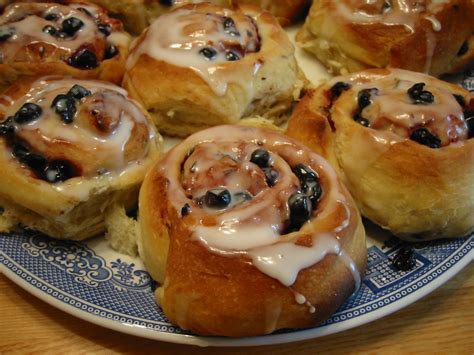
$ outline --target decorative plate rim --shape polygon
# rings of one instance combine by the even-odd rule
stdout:
[[[432,292],[450,279],[459,272],[474,259],[474,235],[471,235],[454,251],[436,266],[405,285],[366,304],[342,312],[338,312],[333,316],[343,315],[349,311],[354,312],[374,303],[380,305],[375,310],[359,312],[355,317],[333,323],[328,323],[317,327],[284,333],[253,337],[237,338],[213,337],[206,337],[194,335],[172,333],[148,328],[142,325],[125,321],[109,319],[96,315],[58,299],[53,296],[53,292],[59,292],[72,299],[77,299],[77,303],[90,304],[97,308],[98,306],[69,294],[37,276],[27,269],[19,264],[2,250],[0,250],[0,270],[5,276],[28,292],[45,302],[73,316],[103,327],[124,333],[140,337],[167,342],[205,347],[210,346],[235,347],[240,346],[255,346],[288,343],[316,338],[344,331],[379,319],[404,308]],[[395,294],[400,297],[395,297],[395,301],[384,301],[393,298]],[[140,319],[123,313],[124,317]],[[120,314],[116,311],[106,310],[110,313]],[[433,278],[430,282],[426,279],[429,275]],[[405,290],[405,296],[400,294]],[[155,323],[160,322],[148,321]]]

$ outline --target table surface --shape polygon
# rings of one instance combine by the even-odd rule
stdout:
[[[387,353],[412,352],[459,353],[474,354],[474,264],[472,263],[462,271],[434,292],[415,303],[391,315],[360,327],[340,333],[316,339],[287,344],[247,348],[201,348],[166,343],[144,339],[120,333],[97,326],[71,316],[47,304],[31,295],[0,274],[0,353],[38,353],[131,352],[152,352],[158,354],[188,354],[191,350],[195,355],[200,353],[219,354],[250,353],[255,354],[291,354],[336,353]]]

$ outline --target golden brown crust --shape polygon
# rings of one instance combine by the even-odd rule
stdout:
[[[105,8],[110,12],[112,16],[119,18],[124,24],[126,29],[137,36],[158,17],[174,9],[187,3],[195,2],[197,1],[186,1],[180,0],[177,5],[173,6],[163,5],[157,0],[91,0],[89,1]],[[231,0],[211,0],[209,1],[200,1],[203,2],[210,2],[217,5],[226,6],[231,6]]]
[[[125,67],[125,62],[128,55],[128,48],[130,41],[129,35],[124,32],[120,21],[108,17],[105,11],[97,6],[97,18],[96,22],[108,25],[112,34],[107,37],[98,30],[92,43],[86,42],[76,49],[69,51],[59,47],[53,42],[49,42],[42,37],[35,38],[26,36],[32,43],[19,44],[19,48],[15,50],[14,59],[3,59],[0,65],[0,92],[6,89],[10,85],[23,78],[32,78],[50,75],[67,75],[81,79],[97,79],[111,82],[117,84],[121,83]],[[96,54],[97,66],[90,68],[83,68],[75,67],[67,62],[82,48],[87,48]],[[49,6],[57,6],[59,5],[42,1],[37,4],[13,4],[5,10],[4,17],[10,9],[16,6],[20,9],[24,8],[28,13],[39,12],[31,17],[40,16],[41,12]],[[61,1],[62,6],[96,6],[80,1]],[[106,50],[112,43],[117,50],[117,54],[110,58],[105,57]],[[36,21],[38,28],[33,30],[41,33],[46,22]],[[0,44],[0,52],[4,46],[12,46],[15,40],[8,40]],[[60,25],[52,22],[50,24],[56,27]],[[16,27],[16,22],[7,22]],[[82,12],[82,16],[87,16]],[[87,22],[86,26],[91,25]]]
[[[286,26],[296,22],[304,16],[310,5],[310,1],[306,0],[275,0],[271,1],[259,0],[234,0],[231,2],[235,5],[242,4],[250,4],[258,6],[272,13],[279,21],[282,26]]]
[[[0,177],[4,183],[0,187],[0,204],[5,210],[5,215],[12,221],[61,239],[81,240],[105,231],[105,217],[108,207],[116,204],[129,209],[137,203],[138,189],[147,169],[160,154],[160,138],[148,122],[147,115],[139,106],[128,99],[124,90],[112,84],[95,81],[81,81],[76,79],[60,77],[49,77],[35,80],[24,80],[9,88],[0,99],[0,120],[2,132],[0,138],[0,162],[2,166]],[[76,111],[73,123],[65,124],[50,106],[53,99],[60,94],[66,94],[76,83],[91,91],[91,95],[75,101]],[[35,129],[29,129],[15,119],[15,113],[26,103],[35,103],[40,105],[42,112],[39,118],[29,123]],[[109,117],[111,110],[122,110],[125,116],[116,121],[112,130],[105,130],[98,134],[95,128],[89,125],[92,119],[88,113],[96,112],[96,119]],[[65,168],[54,168],[56,162],[61,162]],[[33,156],[41,163],[30,162]],[[7,134],[6,127],[14,127]],[[118,144],[110,137],[113,133]],[[93,137],[101,137],[100,142]]]
[[[353,76],[340,76],[322,85],[302,100],[289,122],[287,134],[297,139],[330,158],[335,156],[348,187],[358,204],[362,214],[393,233],[405,239],[412,240],[458,237],[468,234],[474,227],[472,219],[473,200],[474,156],[474,139],[466,139],[461,143],[454,143],[434,149],[405,138],[397,138],[393,141],[385,135],[373,129],[364,127],[353,119],[357,94],[364,82],[369,83],[363,87],[378,87],[378,81],[391,75],[402,75],[405,81],[412,75],[413,83],[422,81],[434,88],[440,88],[450,93],[462,96],[466,100],[465,112],[472,110],[473,96],[456,85],[443,82],[428,76],[419,77],[418,74],[393,70],[377,70],[364,71]],[[330,89],[337,81],[350,83],[353,87],[332,102]],[[420,109],[420,105],[413,105],[413,111]],[[452,111],[453,118],[457,111]]]
[[[140,192],[141,255],[151,276],[163,286],[156,291],[158,300],[168,319],[182,328],[204,335],[237,336],[250,336],[270,333],[278,329],[307,327],[316,324],[329,317],[354,290],[354,276],[343,259],[333,254],[329,254],[317,263],[300,271],[294,284],[288,287],[257,269],[248,255],[235,255],[225,256],[211,251],[196,239],[196,228],[201,223],[210,223],[214,215],[200,211],[188,200],[194,210],[183,218],[177,204],[181,204],[181,192],[175,190],[180,181],[171,181],[165,172],[179,176],[184,162],[173,158],[173,164],[168,165],[172,156],[167,155],[157,166],[149,171]],[[360,273],[364,271],[366,259],[365,232],[357,211],[349,202],[350,218],[349,226],[340,239],[341,247],[354,262]],[[348,210],[337,208],[333,217],[315,222],[311,221],[293,236],[302,246],[310,242],[312,233],[318,234],[331,229],[347,216]],[[292,140],[267,130],[227,127],[207,130],[212,138],[214,129],[223,129],[231,135],[237,130],[247,130],[248,144],[252,144],[255,130],[261,139],[279,137],[279,143],[295,144]],[[310,312],[307,304],[299,304],[296,300],[296,293],[303,295],[315,309],[314,313]],[[317,214],[324,214],[324,206],[330,203],[328,197],[323,200]],[[193,145],[186,140],[179,149],[184,152]],[[323,189],[327,189],[330,183],[320,174]],[[263,147],[271,151],[270,144],[264,143]],[[346,191],[342,193],[350,200]]]
[[[214,125],[236,123],[243,117],[260,115],[278,124],[287,118],[287,111],[298,96],[304,81],[298,68],[294,56],[294,49],[286,34],[271,15],[266,12],[260,13],[249,7],[242,7],[241,11],[252,16],[255,20],[259,35],[263,38],[260,50],[254,53],[248,53],[240,60],[224,63],[216,76],[231,78],[224,94],[216,93],[215,89],[198,73],[194,70],[150,57],[147,53],[140,54],[135,62],[133,58],[141,51],[150,29],[144,32],[138,39],[131,51],[128,68],[125,74],[123,84],[134,98],[141,102],[150,113],[161,132],[171,135],[183,136]],[[183,7],[197,11],[223,14],[226,10],[217,6],[206,4]]]
[[[437,76],[462,69],[472,59],[472,55],[458,56],[459,51],[465,41],[471,41],[474,25],[472,19],[474,15],[474,3],[470,0],[455,0],[436,5],[429,1],[409,5],[413,8],[420,5],[420,9],[415,18],[407,12],[397,10],[400,14],[390,18],[390,9],[381,15],[383,1],[378,1],[373,4],[373,8],[365,8],[360,5],[355,8],[349,0],[337,2],[326,0],[314,1],[304,26],[297,35],[297,41],[300,46],[316,55],[323,63],[335,73],[345,74],[372,67],[393,67],[428,73]],[[362,17],[361,10],[373,16]],[[380,20],[372,20],[380,17]]]

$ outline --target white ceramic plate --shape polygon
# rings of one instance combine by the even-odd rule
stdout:
[[[196,336],[169,323],[160,308],[156,305],[153,295],[154,284],[140,261],[114,252],[101,237],[83,243],[57,241],[35,233],[26,233],[11,235],[0,235],[0,271],[13,281],[37,297],[58,308],[73,315],[101,326],[142,337],[171,342],[204,346],[245,346],[282,343],[302,340],[327,335],[361,325],[382,317],[406,306],[431,292],[452,277],[473,259],[474,235],[459,239],[412,244],[416,265],[411,271],[400,271],[393,267],[391,259],[405,244],[387,234],[367,223],[369,255],[367,271],[361,287],[330,319],[317,327],[303,330],[284,330],[268,336],[233,339],[229,338]],[[298,59],[308,77],[315,83],[329,76],[317,62],[310,56],[298,51]],[[294,28],[289,34],[294,34]],[[168,145],[174,141],[168,140]]]

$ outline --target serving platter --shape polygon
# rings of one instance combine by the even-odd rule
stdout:
[[[84,320],[118,331],[142,337],[170,342],[203,346],[248,346],[284,343],[319,337],[362,325],[385,316],[407,306],[428,294],[447,281],[473,260],[474,234],[463,238],[410,244],[399,240],[367,221],[365,223],[368,236],[368,266],[360,289],[328,320],[316,327],[302,330],[288,329],[266,336],[243,338],[201,337],[170,324],[154,299],[155,284],[139,259],[120,254],[111,249],[103,238],[99,237],[80,243],[54,240],[38,233],[28,231],[0,235],[0,271],[13,281],[32,294],[53,306]],[[329,76],[313,58],[298,49],[297,58],[308,78],[315,84]],[[411,248],[416,262],[414,267],[407,271],[397,269],[393,263],[393,258],[401,248]],[[177,142],[167,138],[167,148]],[[294,36],[295,28],[289,30],[290,36]]]

